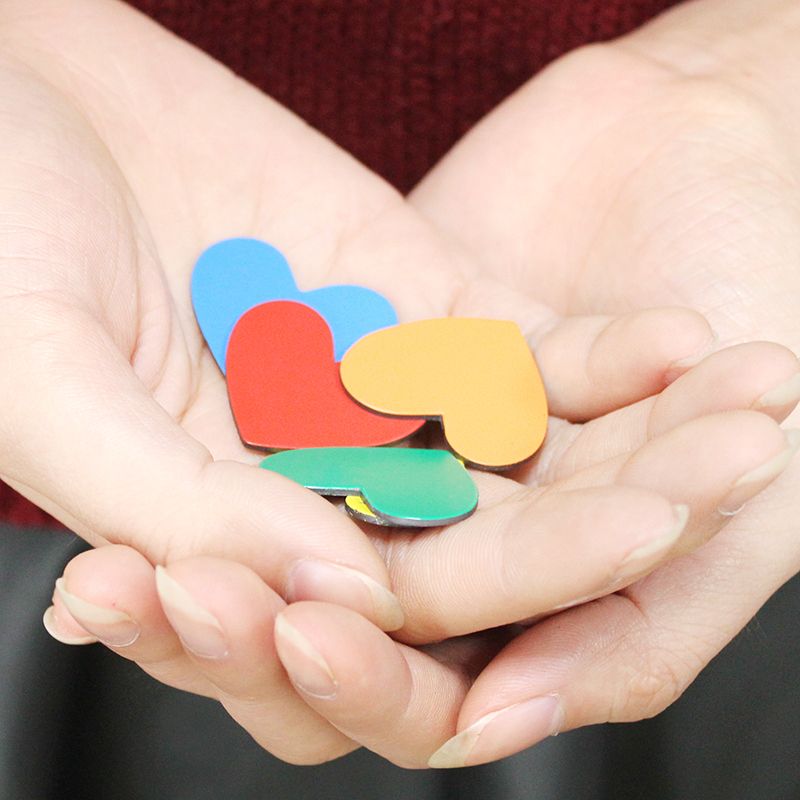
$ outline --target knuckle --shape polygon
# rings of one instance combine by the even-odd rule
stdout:
[[[664,710],[679,698],[686,686],[681,673],[665,656],[652,656],[647,663],[634,670],[625,683],[621,696],[617,701],[617,708],[613,709],[612,714],[615,721],[623,719],[627,721],[652,717]]]
[[[188,557],[192,554],[191,544],[187,541],[182,531],[165,531],[159,535],[156,531],[146,538],[149,545],[137,541],[140,537],[134,534],[128,538],[132,546],[134,542],[145,551],[145,555],[155,563],[164,566],[176,563]]]
[[[180,461],[185,470],[160,488],[156,487],[147,499],[146,513],[137,515],[134,523],[118,537],[124,543],[136,548],[154,563],[166,565],[198,555],[216,555],[224,551],[223,544],[243,532],[236,527],[235,504],[219,502],[213,482],[208,482],[213,464],[206,452],[186,453],[187,458]]]
[[[609,722],[636,721],[655,716],[678,700],[707,662],[686,642],[670,647],[651,644],[643,648],[634,642],[627,642],[622,653],[616,654],[625,666],[609,711]]]

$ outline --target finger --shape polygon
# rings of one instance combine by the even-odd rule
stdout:
[[[575,474],[545,490],[527,489],[489,508],[481,508],[469,519],[438,532],[423,533],[412,542],[400,535],[387,544],[385,553],[406,611],[407,624],[400,634],[405,642],[433,641],[523,619],[623,586],[679,552],[695,547],[719,530],[728,518],[719,511],[730,512],[757,494],[787,466],[799,443],[793,433],[789,439],[773,420],[757,412],[731,412],[690,421],[644,445],[640,450]],[[681,533],[680,518],[669,505],[688,507],[688,522]],[[629,489],[646,490],[642,495]]]
[[[536,356],[548,366],[551,377],[547,386],[554,415],[573,420],[591,419],[630,403],[661,391],[672,380],[706,356],[715,344],[716,338],[704,318],[690,309],[665,308],[640,311],[617,317],[604,316],[566,317],[537,341],[535,335],[532,342]]]
[[[800,373],[796,356],[784,346],[766,342],[754,342],[731,347],[712,354],[695,367],[679,377],[658,395],[579,426],[562,426],[554,431],[537,462],[514,474],[517,479],[538,485],[545,485],[598,463],[637,449],[645,442],[695,418],[719,412],[750,408],[766,414],[781,423],[800,400]]]
[[[400,766],[410,768],[425,766],[430,755],[452,732],[458,710],[469,683],[466,675],[456,668],[443,665],[425,653],[395,642],[361,617],[348,610],[327,604],[305,602],[291,605],[278,616],[275,628],[276,645],[281,660],[295,687],[309,705],[351,738]]]
[[[353,750],[358,746],[323,719],[296,694],[276,655],[273,632],[276,616],[286,605],[254,572],[239,564],[218,559],[198,557],[174,563],[167,568],[157,568],[157,586],[160,600],[173,627],[178,633],[189,657],[203,676],[215,687],[217,696],[231,716],[264,748],[285,761],[308,764],[330,760]]]
[[[717,340],[702,314],[686,308],[654,308],[617,316],[559,316],[552,308],[533,301],[523,294],[493,280],[469,281],[453,309],[454,315],[485,316],[516,321],[532,348],[546,387],[550,412],[553,416],[577,421],[591,419],[659,392],[673,380],[708,355]]]
[[[792,515],[773,516],[766,538],[762,521],[784,505],[779,497],[798,480],[798,466],[794,464],[778,483],[753,502],[753,514],[741,514],[720,535],[688,558],[678,559],[625,590],[562,613],[536,625],[505,648],[475,682],[460,712],[456,736],[436,759],[438,767],[472,765],[505,757],[537,742],[547,734],[530,727],[527,709],[536,705],[537,698],[558,696],[561,731],[602,722],[634,721],[654,716],[676,700],[712,658],[742,629],[773,592],[800,569],[796,545],[796,518]]]
[[[79,554],[68,563],[61,578],[56,582],[54,605],[57,622],[56,633],[60,634],[65,623],[65,614],[90,636],[125,658],[136,662],[146,671],[161,682],[179,689],[214,697],[214,689],[186,656],[180,643],[163,612],[155,588],[155,574],[152,565],[138,552],[126,546],[108,545]]]
[[[83,645],[97,643],[98,639],[77,622],[67,609],[57,592],[53,592],[52,605],[48,606],[43,615],[42,622],[45,629],[50,636],[61,643],[69,645]]]
[[[781,422],[791,413],[800,398],[800,366],[794,353],[784,346],[769,342],[752,342],[725,349],[708,357],[695,369],[683,375],[657,398],[648,422],[647,436],[652,437],[671,429],[683,422],[707,414],[748,408],[762,412]]]
[[[656,565],[680,535],[688,514],[685,506],[674,507],[658,493],[623,487],[606,487],[517,498],[480,513],[467,523],[419,538],[399,556],[393,546],[389,553],[399,592],[406,591],[407,626],[398,633],[404,641],[424,642],[435,641],[521,620],[612,584],[628,574],[636,575],[649,565]]]
[[[793,429],[784,431],[768,416],[753,411],[733,411],[692,420],[658,437],[629,456],[618,457],[584,470],[558,483],[558,487],[571,489],[604,483],[611,480],[624,485],[651,488],[656,485],[666,498],[685,497],[693,512],[685,535],[680,544],[690,547],[719,528],[727,516],[732,516],[783,472],[791,461],[800,443],[800,433]],[[665,461],[669,461],[669,472],[663,472]]]

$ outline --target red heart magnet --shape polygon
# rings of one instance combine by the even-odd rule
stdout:
[[[424,425],[424,419],[392,418],[377,415],[357,404],[344,389],[339,376],[339,364],[334,361],[333,335],[323,317],[307,305],[290,301],[265,302],[249,310],[236,323],[228,345],[226,367],[229,398],[240,437],[247,445],[269,449],[286,449],[335,446],[376,446],[403,440]]]

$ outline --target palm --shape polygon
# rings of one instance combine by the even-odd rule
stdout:
[[[444,315],[455,284],[455,261],[396,193],[282,109],[197,52],[148,25],[132,26],[124,11],[124,23],[113,37],[113,51],[95,38],[81,49],[80,64],[66,58],[84,26],[76,21],[52,50],[21,53],[22,59],[61,81],[65,94],[49,93],[47,113],[36,107],[20,109],[44,135],[26,163],[21,179],[30,185],[42,184],[41,173],[63,172],[65,177],[50,194],[51,208],[68,202],[82,227],[75,238],[93,243],[92,263],[85,277],[90,290],[101,289],[103,322],[119,349],[130,353],[134,370],[161,405],[217,458],[251,462],[260,456],[240,445],[228,406],[224,381],[204,345],[193,318],[188,289],[193,260],[211,242],[232,235],[254,235],[277,243],[287,254],[302,289],[333,282],[360,282],[387,293],[405,318]],[[46,92],[37,78],[10,67],[4,79],[20,96],[39,97]],[[115,23],[120,8],[101,6],[91,8],[98,30]],[[108,68],[110,58],[127,74],[122,97]],[[51,144],[65,138],[82,141],[64,157]],[[406,280],[399,284],[394,277],[401,263]],[[113,273],[100,259],[112,253]]]
[[[551,304],[562,313],[610,313],[654,305],[685,304],[704,312],[724,343],[755,337],[772,338],[795,346],[800,340],[792,299],[800,285],[796,264],[800,253],[800,212],[792,196],[796,170],[790,151],[781,145],[786,126],[722,76],[692,79],[647,57],[647,42],[632,41],[583,51],[554,65],[486,119],[417,190],[415,202],[433,218],[460,233],[494,277]]]

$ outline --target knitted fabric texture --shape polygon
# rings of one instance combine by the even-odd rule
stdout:
[[[554,58],[581,45],[612,38],[633,29],[673,4],[676,0],[416,0],[203,0],[130,0],[133,4],[181,37],[191,41],[299,115],[406,193],[474,123]],[[0,518],[20,525],[46,522],[48,516],[0,483]]]

